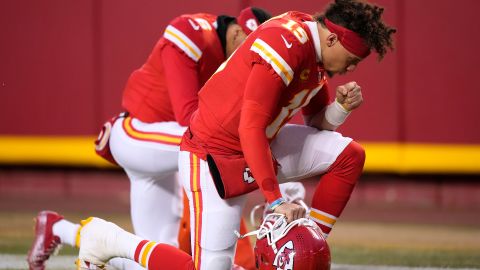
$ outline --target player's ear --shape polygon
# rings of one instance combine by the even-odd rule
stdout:
[[[331,33],[327,36],[326,41],[327,41],[326,43],[328,47],[330,47],[334,45],[338,42],[338,38],[337,34],[333,33]]]
[[[246,37],[246,35],[241,26],[235,23],[236,24],[230,24],[227,30],[226,41],[226,53],[227,57],[231,55],[236,48],[242,44]]]
[[[236,24],[233,26],[235,27],[234,30],[234,37],[235,41],[239,41],[239,40],[243,41],[243,39],[244,39],[246,35],[244,31],[243,30],[240,25]]]

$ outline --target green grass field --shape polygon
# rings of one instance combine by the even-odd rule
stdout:
[[[429,267],[474,268],[480,268],[480,228],[464,226],[449,226],[368,222],[344,222],[340,220],[328,240],[332,251],[332,262],[338,264],[373,265],[385,265]],[[32,212],[22,212],[16,213],[0,212],[0,253],[7,254],[26,254],[33,238],[33,218],[36,213]],[[131,230],[128,214],[93,213],[93,214],[113,221],[126,229]],[[66,218],[75,221],[87,217],[81,213],[70,212],[64,214]],[[76,250],[65,246],[59,254],[63,255],[68,254],[72,255],[76,254]]]
[[[414,266],[419,267],[453,267],[458,268],[463,267],[480,268],[480,228],[429,225],[374,223],[359,223],[339,222],[329,240],[332,251],[332,258],[333,262],[341,264],[380,265]]]

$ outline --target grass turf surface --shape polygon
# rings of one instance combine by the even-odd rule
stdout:
[[[476,268],[480,268],[480,228],[472,226],[454,226],[436,225],[369,222],[353,222],[339,220],[328,240],[332,253],[332,262],[338,264],[385,265],[429,267]],[[27,254],[33,238],[33,219],[36,212],[9,212],[1,211],[0,216],[0,253],[9,254]],[[131,227],[128,214],[118,213],[95,212],[90,214],[104,218],[114,222],[126,229],[131,231]],[[77,221],[88,216],[84,213],[70,212],[64,213],[65,217],[72,221]],[[77,250],[70,247],[65,247],[60,251],[60,255],[77,255]]]

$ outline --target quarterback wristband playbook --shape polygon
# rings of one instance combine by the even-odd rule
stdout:
[[[349,111],[345,110],[341,104],[335,99],[336,100],[329,105],[328,105],[325,112],[325,119],[331,124],[335,126],[339,126],[344,123],[345,120],[350,113]]]
[[[287,201],[283,198],[280,198],[276,200],[271,203],[269,207],[272,211],[276,208],[282,204],[286,202]]]

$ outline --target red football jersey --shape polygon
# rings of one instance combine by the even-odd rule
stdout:
[[[269,145],[280,129],[302,108],[305,114],[311,115],[324,109],[329,102],[326,79],[320,63],[318,29],[311,16],[300,12],[288,12],[265,23],[249,36],[245,42],[219,69],[205,85],[199,93],[199,108],[192,117],[189,131],[184,135],[181,148],[195,153],[204,159],[207,153],[228,156],[244,155],[253,175],[268,201],[272,201],[281,196],[278,188]]]
[[[196,110],[198,101],[197,94],[200,88],[210,77],[218,67],[226,59],[216,29],[217,16],[201,13],[190,15],[183,15],[171,21],[165,30],[164,34],[157,43],[144,65],[131,74],[123,94],[122,106],[134,116],[142,121],[147,122],[177,121],[182,125],[188,125],[192,113]]]

